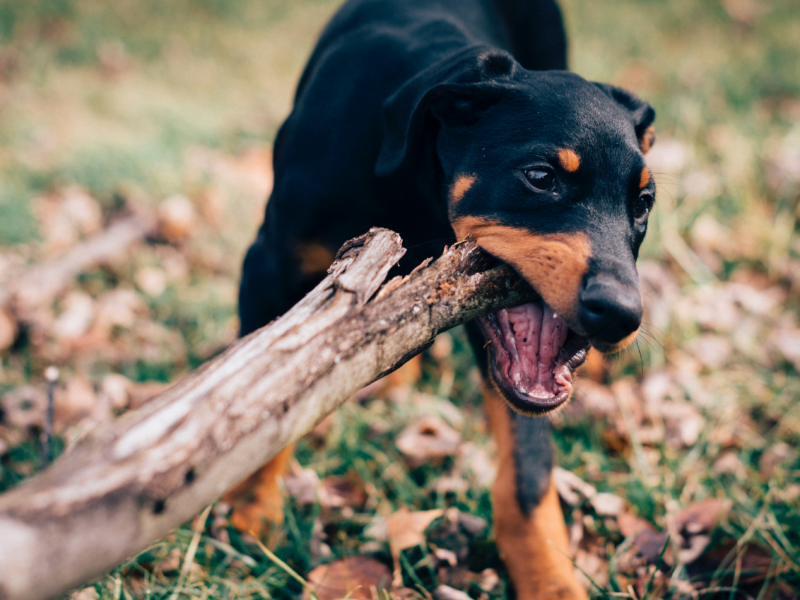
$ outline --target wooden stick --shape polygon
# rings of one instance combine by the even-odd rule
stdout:
[[[536,294],[506,265],[487,270],[487,259],[472,241],[456,244],[435,261],[426,261],[405,278],[395,278],[380,288],[388,272],[404,253],[399,235],[385,229],[376,229],[344,244],[324,281],[284,316],[236,343],[145,406],[91,432],[45,472],[0,497],[0,600],[33,600],[55,597],[93,578],[167,534],[307,432],[362,387],[393,370],[431,344],[438,333],[492,311],[530,301]]]

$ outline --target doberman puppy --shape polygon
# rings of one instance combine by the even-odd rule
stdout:
[[[248,334],[286,311],[321,280],[341,243],[378,225],[399,232],[409,251],[402,264],[408,269],[469,234],[491,255],[512,265],[539,293],[543,300],[492,314],[467,327],[486,381],[486,404],[501,461],[493,492],[495,537],[520,599],[587,598],[565,553],[568,535],[550,474],[553,461],[548,419],[532,419],[562,406],[570,396],[574,372],[591,346],[612,353],[630,343],[638,332],[642,310],[635,263],[656,191],[643,156],[653,141],[654,109],[629,92],[566,72],[566,43],[560,11],[553,0],[349,0],[324,31],[300,81],[293,110],[279,132],[274,149],[275,182],[263,224],[245,259],[240,292],[241,334]],[[293,451],[288,449],[229,495],[236,527],[261,531],[262,520],[281,521],[282,505],[277,481]]]

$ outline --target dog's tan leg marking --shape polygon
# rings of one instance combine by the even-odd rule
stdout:
[[[568,536],[557,493],[551,479],[549,488],[539,504],[528,516],[523,513],[518,503],[514,453],[514,434],[506,403],[498,392],[487,385],[484,395],[486,408],[493,434],[497,444],[499,466],[496,480],[492,490],[493,516],[497,545],[511,577],[519,600],[585,600],[589,597],[575,578],[573,564],[567,556]]]
[[[455,219],[453,226],[458,239],[462,240],[471,234],[479,246],[501,260],[510,264],[539,292],[550,307],[558,314],[575,319],[578,309],[578,297],[583,277],[588,269],[588,261],[591,256],[591,247],[588,236],[582,232],[572,233],[534,234],[527,230],[504,225],[490,220],[471,216]]]
[[[284,519],[284,504],[281,492],[279,479],[287,472],[288,465],[294,453],[294,443],[278,454],[262,468],[240,483],[226,494],[223,499],[232,506],[231,524],[237,529],[243,532],[251,532],[258,537],[264,537],[268,532],[271,524],[281,524]]]
[[[296,255],[299,261],[299,267],[302,274],[307,275],[313,275],[324,274],[333,262],[335,257],[333,252],[320,243],[314,242],[309,243],[302,243],[298,245]]]

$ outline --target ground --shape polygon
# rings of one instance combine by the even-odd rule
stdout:
[[[794,598],[800,594],[800,327],[797,314],[800,285],[800,5],[794,0],[607,0],[564,0],[572,68],[585,77],[625,86],[651,102],[657,110],[657,143],[648,158],[660,189],[640,267],[646,306],[645,330],[632,348],[581,378],[574,403],[555,417],[559,490],[570,527],[571,552],[594,596],[614,598]],[[0,493],[34,474],[44,465],[40,441],[48,366],[57,365],[55,454],[93,424],[135,407],[224,348],[236,337],[236,288],[242,254],[254,232],[271,184],[269,149],[316,35],[339,3],[328,0],[118,0],[0,0],[0,286],[7,287],[23,273],[96,235],[133,210],[155,211],[160,225],[153,235],[83,273],[53,298],[0,316]],[[493,450],[483,419],[476,369],[462,330],[442,336],[421,360],[421,375],[362,394],[301,442],[286,486],[288,517],[261,548],[227,526],[227,508],[221,503],[77,593],[73,598],[289,598],[300,594],[305,580],[319,581],[322,564],[338,575],[342,557],[364,590],[389,586],[395,559],[403,581],[391,594],[459,598],[441,584],[479,598],[509,598],[506,575],[493,544],[489,495]],[[418,532],[397,556],[398,530]],[[433,443],[420,457],[415,434]]]

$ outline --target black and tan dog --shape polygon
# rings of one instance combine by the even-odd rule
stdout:
[[[653,108],[622,89],[590,82],[566,71],[565,35],[559,10],[553,0],[349,0],[324,31],[299,84],[294,109],[279,132],[274,151],[275,184],[262,227],[245,260],[240,295],[242,334],[249,333],[286,311],[323,277],[336,251],[344,241],[379,225],[399,232],[410,251],[402,263],[409,269],[456,240],[472,235],[487,252],[515,267],[544,300],[493,314],[468,328],[487,381],[487,407],[502,462],[493,491],[495,536],[520,599],[586,598],[564,553],[568,542],[562,514],[550,477],[553,458],[547,420],[530,418],[556,409],[569,399],[574,370],[585,358],[590,345],[606,353],[625,347],[637,333],[642,313],[635,262],[654,199],[654,185],[643,156],[652,142]],[[230,495],[237,527],[260,530],[261,519],[280,521],[282,507],[276,479],[291,455],[289,449]]]

